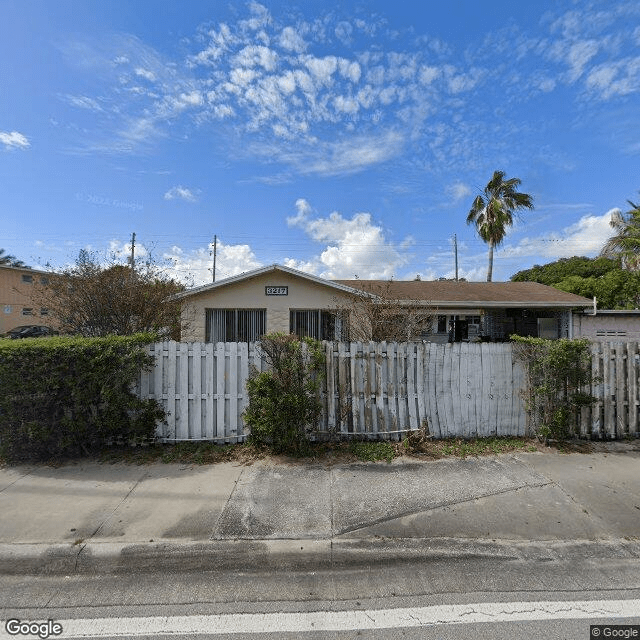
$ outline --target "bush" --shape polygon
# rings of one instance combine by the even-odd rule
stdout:
[[[309,338],[299,339],[295,336],[276,333],[262,337],[260,348],[266,359],[269,371],[259,372],[254,368],[247,382],[249,405],[244,414],[245,423],[251,428],[249,440],[255,444],[267,444],[274,452],[298,455],[305,453],[308,447],[310,433],[315,430],[321,413],[320,391],[325,370],[324,366],[325,360],[321,344]]]
[[[525,364],[528,378],[525,399],[531,431],[541,439],[563,440],[572,435],[581,407],[591,405],[595,399],[583,390],[591,384],[591,362],[590,343],[587,339],[573,340],[564,339],[554,340],[546,340],[538,338],[510,336],[515,343],[514,354]]]
[[[80,455],[95,452],[112,442],[153,439],[156,422],[165,418],[164,410],[153,400],[141,400],[131,391],[141,371],[152,364],[153,359],[145,351],[145,345],[155,340],[155,336],[146,333],[127,337],[85,338],[42,338],[0,342],[0,457],[10,460],[39,460]]]

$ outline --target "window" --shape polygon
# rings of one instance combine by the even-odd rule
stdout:
[[[442,334],[442,333],[446,333],[448,332],[447,323],[447,316],[445,315],[438,315],[438,320],[437,333]]]
[[[49,311],[48,308],[41,308],[40,312],[40,316],[45,317],[49,315]]]
[[[49,284],[49,278],[45,276],[44,276],[40,278],[40,283],[45,286]]]
[[[206,309],[206,316],[205,338],[206,342],[251,342],[259,340],[266,332],[266,309]]]
[[[317,340],[342,340],[344,332],[344,323],[339,315],[323,310],[290,310],[290,332],[300,337],[310,337]]]
[[[33,314],[33,309],[31,308],[23,308],[22,311],[22,315],[25,316],[32,316]]]
[[[31,275],[23,274],[22,277],[22,282],[25,283],[33,283],[33,276]]]

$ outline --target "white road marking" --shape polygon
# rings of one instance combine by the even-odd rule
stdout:
[[[63,627],[61,638],[99,638],[113,636],[133,637],[146,636],[158,637],[176,635],[251,633],[300,633],[318,631],[341,631],[398,628],[491,622],[534,621],[593,618],[620,623],[619,619],[640,616],[640,600],[587,600],[583,601],[548,601],[480,603],[372,610],[328,611],[311,612],[207,615],[193,616],[110,618],[57,620]],[[7,634],[4,622],[0,634]],[[1,637],[16,637],[7,635]]]

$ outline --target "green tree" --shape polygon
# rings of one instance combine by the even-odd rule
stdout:
[[[584,257],[563,258],[563,259],[543,265],[536,265],[530,269],[521,271],[512,276],[511,281],[529,281],[538,282],[571,293],[589,298],[596,297],[600,308],[605,309],[632,309],[640,307],[640,272],[631,272],[621,269],[620,259],[601,257],[591,259]]]
[[[612,214],[610,222],[611,227],[616,231],[616,234],[607,240],[601,252],[601,256],[614,257],[621,257],[622,267],[628,270],[637,271],[640,267],[640,205],[636,204],[629,200],[632,209],[624,214],[618,210]]]
[[[570,277],[577,276],[584,278],[600,277],[613,270],[620,268],[620,260],[616,259],[603,257],[593,258],[575,256],[570,258],[564,258],[542,265],[535,265],[530,269],[519,271],[511,277],[511,281],[520,282],[530,281],[552,286]]]
[[[506,174],[502,171],[495,171],[491,179],[486,186],[482,195],[476,197],[467,216],[467,224],[474,224],[481,239],[489,245],[489,262],[487,276],[487,282],[492,282],[493,260],[494,248],[499,246],[505,238],[507,227],[513,226],[513,213],[522,208],[533,209],[532,196],[519,192],[515,189],[522,183],[519,178],[504,179]]]
[[[6,254],[5,249],[0,249],[0,266],[6,266],[22,268],[30,268],[23,262],[12,255]]]

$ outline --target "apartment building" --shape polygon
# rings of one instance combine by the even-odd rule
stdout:
[[[49,273],[33,269],[7,266],[0,266],[0,334],[3,334],[18,326],[27,325],[43,325],[55,328],[55,322],[49,313],[43,293],[48,282]]]

